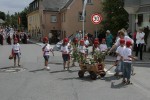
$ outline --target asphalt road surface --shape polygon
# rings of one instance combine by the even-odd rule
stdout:
[[[121,83],[122,79],[117,78],[113,76],[114,72],[114,68],[113,68],[109,71],[104,79],[102,79],[98,77],[97,80],[91,80],[88,73],[86,73],[84,78],[80,79],[78,76],[78,70],[81,70],[80,69],[76,63],[77,67],[73,67],[68,71],[64,71],[63,68],[61,54],[59,51],[55,52],[55,57],[51,57],[49,66],[52,67],[50,71],[43,70],[44,65],[43,60],[41,48],[40,46],[33,44],[22,44],[21,47],[22,54],[21,57],[21,66],[24,68],[16,69],[12,68],[13,62],[13,60],[9,60],[8,58],[9,54],[10,56],[11,46],[8,45],[0,46],[0,100],[150,100],[150,84],[149,86],[150,80],[149,81],[150,74],[150,70],[149,65],[144,64],[138,65],[134,65],[135,73],[137,73],[133,76],[132,76],[131,80],[133,84],[131,85],[122,85]],[[112,64],[108,62],[107,64],[106,62],[106,69],[110,68]]]

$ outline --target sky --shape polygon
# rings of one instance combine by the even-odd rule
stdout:
[[[23,10],[23,9],[29,5],[29,3],[30,3],[34,0],[0,0],[0,11],[4,12],[6,15],[9,11],[9,14],[14,14],[15,12],[19,12]]]

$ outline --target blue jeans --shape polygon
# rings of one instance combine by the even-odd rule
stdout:
[[[123,70],[123,78],[125,78],[130,79],[131,75],[131,63],[127,62],[123,62],[123,67],[124,65]]]
[[[115,71],[116,73],[123,72],[123,61],[117,61],[117,65]]]

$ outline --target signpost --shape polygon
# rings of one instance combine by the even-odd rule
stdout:
[[[92,23],[96,25],[96,39],[97,37],[97,25],[101,23],[102,19],[102,16],[100,14],[96,13],[97,14],[92,14],[91,19]]]

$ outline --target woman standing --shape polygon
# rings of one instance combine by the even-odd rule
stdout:
[[[107,30],[106,33],[106,43],[109,50],[112,46],[113,44],[113,37],[109,30]]]
[[[144,39],[145,33],[144,34],[142,27],[141,29],[140,27],[139,32],[137,32],[136,37],[136,54],[135,54],[138,58],[138,52],[140,52],[140,60],[142,60],[143,52],[143,47],[145,43]]]
[[[14,42],[12,48],[12,55],[14,58],[14,68],[16,65],[16,58],[18,58],[18,66],[20,66],[20,59],[21,53],[20,44],[18,43],[18,39],[16,38],[15,37]]]
[[[46,37],[44,37],[43,40],[45,44],[43,48],[42,48],[44,60],[45,60],[45,69],[50,70],[50,66],[49,68],[48,64],[50,53],[51,51],[54,57],[54,54],[52,48],[48,42],[48,38]]]

